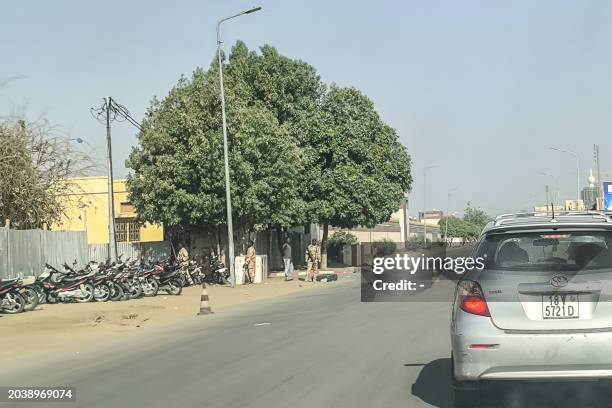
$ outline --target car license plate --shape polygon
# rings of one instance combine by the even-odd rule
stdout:
[[[553,295],[546,295],[542,296],[542,315],[544,319],[566,319],[579,318],[579,302],[577,294],[555,294]]]

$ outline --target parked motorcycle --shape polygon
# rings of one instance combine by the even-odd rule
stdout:
[[[159,289],[164,290],[169,294],[174,295],[181,295],[183,286],[180,271],[176,265],[170,264],[161,264],[155,266],[156,276],[158,281]]]
[[[230,274],[228,270],[223,263],[219,260],[217,256],[212,256],[209,263],[209,272],[205,279],[208,282],[223,285],[227,283],[230,276]]]
[[[11,314],[21,313],[25,310],[26,301],[23,295],[24,289],[20,287],[20,280],[16,278],[14,279],[0,281],[0,311]]]
[[[94,288],[91,281],[95,272],[90,272],[86,274],[82,275],[73,271],[67,272],[62,272],[48,264],[45,264],[46,270],[37,278],[37,282],[41,284],[46,296],[47,303],[68,302],[73,301],[84,303],[92,301],[94,297]]]
[[[22,291],[22,295],[26,301],[24,308],[25,311],[29,311],[33,310],[38,306],[39,302],[39,293],[35,284],[35,277],[27,277],[21,279],[18,286]]]

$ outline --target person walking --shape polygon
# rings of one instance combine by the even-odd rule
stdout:
[[[255,272],[256,258],[256,254],[253,241],[249,240],[246,254],[245,259],[245,265],[248,273],[249,283],[255,283]]]
[[[177,256],[177,261],[179,264],[181,273],[185,281],[189,286],[193,285],[193,281],[189,272],[189,254],[183,243],[180,244],[180,249]]]
[[[285,281],[289,281],[293,280],[292,276],[293,272],[293,265],[291,260],[292,250],[290,238],[287,237],[285,243],[283,244],[281,249],[284,265]]]
[[[312,239],[311,244],[307,247],[305,260],[307,264],[307,274],[306,281],[310,281],[315,282],[318,275],[318,268],[321,261],[321,252],[320,247],[316,239]]]

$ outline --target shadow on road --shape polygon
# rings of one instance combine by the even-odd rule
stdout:
[[[488,408],[498,407],[513,408],[606,408],[612,407],[612,382],[581,382],[577,381],[565,382],[533,382],[523,383],[500,381],[496,381],[483,384],[482,393],[482,408]],[[412,386],[412,394],[430,405],[440,408],[454,408],[451,376],[450,375],[451,363],[450,358],[441,358],[426,364],[403,364],[408,367],[423,366],[416,381]]]
[[[450,358],[444,358],[435,360],[423,366],[416,381],[412,386],[412,394],[428,404],[441,408],[453,408],[453,402],[452,386],[450,372],[451,362]],[[422,364],[404,364],[404,366],[416,366]]]

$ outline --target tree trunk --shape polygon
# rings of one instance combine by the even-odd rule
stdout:
[[[327,268],[327,251],[328,231],[329,227],[328,223],[324,223],[323,226],[323,234],[321,244],[321,270],[326,270]]]

